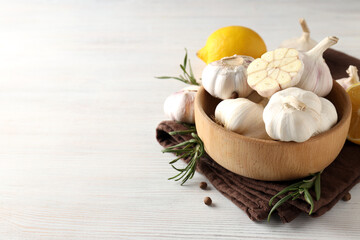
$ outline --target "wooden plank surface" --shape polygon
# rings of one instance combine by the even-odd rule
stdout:
[[[331,211],[316,220],[304,215],[285,226],[275,219],[270,223],[254,223],[239,209],[211,187],[208,191],[199,190],[198,183],[205,178],[198,174],[185,187],[166,179],[175,173],[167,163],[173,156],[160,153],[161,147],[155,142],[155,127],[163,119],[162,104],[167,95],[184,86],[176,81],[153,79],[159,75],[175,75],[179,73],[179,64],[187,46],[197,77],[205,65],[195,57],[195,52],[203,46],[208,35],[217,28],[229,25],[244,25],[252,28],[261,34],[270,49],[276,48],[283,39],[299,35],[298,17],[306,17],[315,40],[334,34],[341,39],[335,48],[360,58],[359,1],[214,1],[101,1],[89,0],[67,1],[0,1],[0,220],[0,239],[240,239],[360,239],[360,190],[357,185],[351,192],[353,198],[348,202],[341,202]],[[201,202],[206,195],[213,199],[214,207],[207,207]]]

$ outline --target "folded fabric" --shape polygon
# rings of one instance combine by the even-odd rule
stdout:
[[[277,182],[261,181],[244,177],[231,172],[220,166],[207,155],[200,159],[197,165],[197,171],[203,174],[212,183],[214,187],[241,209],[245,211],[249,218],[255,221],[261,221],[266,219],[271,208],[268,203],[271,197],[295,181]],[[324,170],[321,176],[321,199],[318,201],[314,201],[314,209],[311,216],[316,217],[320,216],[328,211],[356,184],[360,181],[360,146],[354,144],[346,140],[345,145],[340,153],[333,163]],[[360,60],[335,50],[330,49],[325,52],[324,57],[330,69],[334,79],[346,77],[346,70],[350,64],[360,68]],[[190,135],[175,135],[171,136],[167,133],[173,131],[186,130],[185,126],[174,121],[163,121],[158,126],[156,130],[156,137],[158,142],[164,147],[169,147],[190,139]],[[289,222],[296,218],[302,212],[309,213],[310,208],[303,197],[293,201],[289,201],[279,207],[276,211],[283,223]],[[183,160],[187,162],[188,158]],[[310,192],[313,196],[314,192]]]

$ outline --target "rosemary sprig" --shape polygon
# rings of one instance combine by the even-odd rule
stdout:
[[[157,77],[155,78],[162,79],[173,79],[178,80],[187,84],[194,85],[199,85],[199,84],[194,76],[193,71],[191,65],[190,59],[188,59],[188,55],[187,50],[185,47],[185,51],[186,53],[184,59],[183,64],[180,64],[180,67],[183,72],[184,73],[178,76],[180,77],[166,76]],[[187,65],[189,68],[189,70],[187,70]]]
[[[304,195],[304,198],[306,202],[310,205],[310,208],[309,215],[311,215],[313,211],[314,207],[314,202],[309,190],[314,187],[317,202],[320,199],[321,195],[321,184],[320,180],[322,171],[315,174],[310,174],[311,178],[309,179],[305,179],[296,183],[293,184],[285,188],[272,197],[269,202],[269,206],[272,206],[272,204],[275,198],[286,193],[288,193],[285,197],[281,198],[272,208],[269,213],[268,216],[267,220],[270,221],[271,214],[280,206],[284,203],[291,199],[292,200],[294,200],[298,198],[302,195]]]
[[[187,134],[191,134],[192,138],[191,139],[170,147],[166,148],[161,151],[164,153],[169,152],[173,153],[178,157],[173,160],[169,162],[173,168],[179,172],[179,173],[172,177],[167,180],[173,180],[178,181],[182,179],[182,186],[186,181],[190,179],[194,176],[198,160],[202,157],[205,152],[204,150],[204,146],[202,141],[199,137],[196,132],[195,126],[191,126],[188,130],[177,131],[169,132],[170,135],[175,135],[177,134],[182,135]],[[173,164],[183,158],[189,158],[191,159],[185,168],[176,168]]]

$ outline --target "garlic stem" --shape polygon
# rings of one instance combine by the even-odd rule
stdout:
[[[308,33],[309,35],[310,31],[306,22],[304,18],[300,18],[299,21],[299,22],[302,28],[303,32],[304,33]]]
[[[350,84],[354,84],[359,82],[358,70],[357,67],[356,67],[352,65],[350,65],[346,72],[348,73],[350,78],[351,78],[350,83]]]
[[[293,96],[286,96],[283,101],[284,107],[298,110],[303,111],[305,110],[306,106],[303,102],[299,101],[298,99]]]
[[[302,36],[300,37],[302,38],[306,41],[309,41],[310,37],[310,33],[303,32]]]
[[[305,20],[306,19],[301,18],[299,21],[303,31],[303,33],[301,37],[302,38],[307,42],[309,41],[310,37],[310,31]]]
[[[338,38],[334,36],[330,36],[330,37],[325,38],[320,42],[313,48],[306,53],[311,56],[315,56],[317,57],[322,56],[322,55],[325,51],[326,50],[330,47],[337,43],[339,39]]]
[[[359,82],[358,70],[356,66],[350,65],[348,69],[346,71],[349,76],[350,77],[344,78],[342,78],[335,81],[338,83],[346,90],[351,86]]]

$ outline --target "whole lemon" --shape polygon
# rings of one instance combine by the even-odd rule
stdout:
[[[254,58],[259,58],[262,54],[266,52],[266,46],[262,38],[254,31],[246,27],[240,26],[227,26],[219,29],[212,33],[207,40],[206,45],[202,49],[197,52],[197,56],[201,59],[207,64],[221,59],[221,58],[231,56],[235,54],[241,55],[245,55],[250,56]]]

